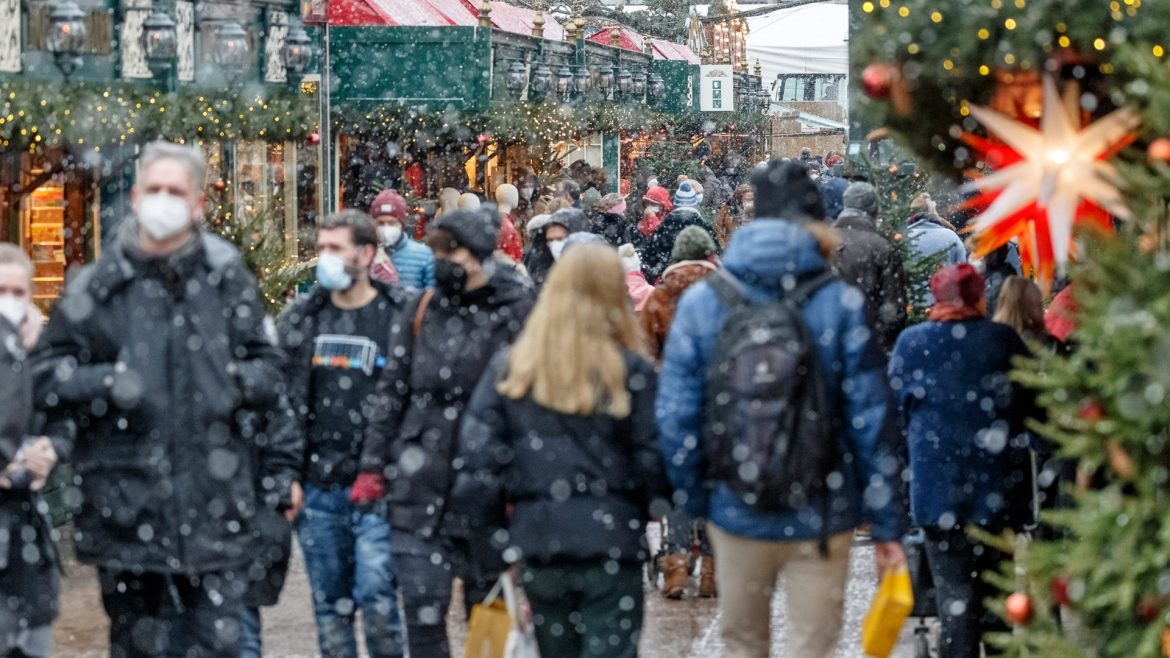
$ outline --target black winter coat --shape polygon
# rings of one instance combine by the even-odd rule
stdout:
[[[898,248],[878,232],[872,220],[867,215],[847,208],[833,225],[840,233],[840,243],[832,262],[833,269],[841,279],[859,288],[865,296],[868,322],[875,333],[878,343],[887,356],[891,353],[898,336],[907,324],[907,309],[908,279]]]
[[[56,547],[51,535],[51,526],[44,514],[44,505],[40,495],[29,490],[0,489],[0,619],[14,619],[29,627],[43,626],[53,621],[58,615],[58,579]],[[33,389],[18,331],[4,319],[0,317],[0,472],[13,461],[30,426],[33,412]]]
[[[535,295],[531,284],[510,268],[497,267],[485,287],[461,295],[445,296],[437,291],[424,312],[419,335],[414,336],[413,326],[417,299],[392,327],[388,361],[377,386],[378,403],[373,407],[361,458],[361,472],[383,473],[387,481],[388,521],[395,530],[411,532],[424,537],[435,537],[449,498],[453,478],[452,463],[455,453],[459,420],[472,393],[493,354],[516,338],[533,306]]]
[[[713,242],[718,245],[719,241],[713,227],[705,221],[697,210],[689,208],[675,208],[663,221],[649,238],[643,238],[636,245],[642,264],[642,269],[647,281],[653,285],[657,283],[665,271],[673,262],[671,256],[676,238],[683,229],[689,226],[699,226],[709,233]]]
[[[621,419],[604,414],[572,415],[553,411],[527,398],[516,400],[499,395],[496,386],[506,368],[507,352],[498,355],[477,387],[463,420],[457,461],[461,466],[453,495],[446,532],[493,538],[494,548],[506,552],[508,561],[524,560],[544,564],[579,561],[614,560],[630,563],[646,560],[645,527],[653,503],[659,515],[667,509],[670,492],[655,425],[654,410],[657,376],[651,363],[632,354],[626,354],[627,382],[632,398],[632,415]],[[505,505],[514,505],[510,520],[505,515]]]
[[[188,574],[235,569],[249,563],[255,548],[252,531],[259,503],[253,447],[241,434],[241,425],[247,413],[272,411],[283,388],[282,353],[265,338],[259,289],[235,248],[218,237],[202,233],[177,252],[163,259],[143,256],[127,244],[137,240],[135,223],[128,219],[123,235],[97,262],[84,268],[66,289],[32,358],[37,404],[51,418],[75,420],[72,459],[82,498],[75,528],[75,545],[82,560],[115,569],[137,568],[147,572]]]
[[[616,248],[624,244],[635,242],[636,226],[626,220],[625,216],[611,213],[600,213],[591,220],[591,232],[601,236],[611,245]]]

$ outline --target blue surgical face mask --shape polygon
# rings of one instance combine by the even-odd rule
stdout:
[[[321,253],[318,258],[316,269],[316,276],[319,284],[326,289],[333,291],[343,291],[349,289],[353,284],[353,277],[347,270],[345,261],[339,256],[329,253]]]

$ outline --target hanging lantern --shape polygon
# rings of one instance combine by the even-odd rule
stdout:
[[[565,96],[569,94],[572,88],[573,82],[573,71],[567,66],[563,65],[557,68],[556,79],[556,90],[559,95]]]
[[[605,93],[613,86],[614,77],[612,69],[604,65],[598,72],[596,82],[598,89]]]
[[[508,91],[512,94],[514,98],[520,98],[522,92],[527,80],[527,71],[525,65],[518,60],[512,60],[506,69],[505,78],[505,85]]]
[[[54,54],[56,63],[61,72],[68,78],[80,64],[80,54],[86,40],[87,32],[84,20],[85,15],[73,0],[63,0],[55,5],[50,14],[49,34],[46,39],[46,49]]]
[[[649,76],[647,85],[647,92],[650,98],[656,100],[661,99],[664,92],[665,85],[664,80],[658,73],[651,73]]]
[[[229,76],[241,73],[248,65],[251,55],[251,50],[248,40],[248,36],[240,24],[234,21],[222,23],[215,36],[216,50],[213,54],[213,61],[224,69]]]
[[[635,97],[640,97],[644,95],[646,90],[646,74],[643,72],[639,72],[633,76],[633,82],[632,89]]]
[[[283,53],[283,57],[287,75],[290,81],[299,81],[308,70],[312,62],[313,54],[312,42],[304,28],[300,23],[292,24],[286,37]]]
[[[543,63],[537,63],[532,70],[531,79],[529,87],[530,94],[534,95],[537,99],[541,99],[550,91],[552,84],[552,73],[548,66]]]
[[[618,91],[624,95],[630,93],[633,85],[633,78],[627,69],[620,69],[617,76]]]
[[[165,12],[157,8],[152,11],[143,24],[142,44],[148,66],[155,76],[165,73],[169,70],[174,59],[177,55],[177,34],[175,21]]]
[[[590,90],[593,84],[592,75],[587,66],[581,66],[577,68],[574,78],[575,88],[576,93],[580,95],[586,95]]]

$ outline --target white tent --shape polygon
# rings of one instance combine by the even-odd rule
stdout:
[[[844,0],[827,0],[822,2],[781,9],[748,19],[749,31],[747,42],[747,51],[752,68],[757,59],[761,62],[763,78],[766,86],[780,74],[819,73],[844,75],[848,73],[848,6]]]

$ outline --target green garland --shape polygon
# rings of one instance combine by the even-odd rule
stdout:
[[[294,91],[245,88],[231,92],[189,89],[167,92],[131,83],[51,85],[25,80],[7,80],[0,89],[0,147],[26,148],[39,145],[66,144],[98,148],[159,138],[176,140],[209,139],[219,140],[256,139],[276,141],[301,139],[311,132],[315,123],[316,109],[312,101]]]
[[[362,112],[342,107],[334,124],[335,129],[358,134],[383,131],[411,136],[414,141],[427,147],[451,143],[471,142],[481,135],[490,135],[494,141],[507,145],[572,141],[588,134],[638,130],[653,131],[665,128],[676,134],[692,135],[707,132],[725,132],[733,127],[740,132],[760,131],[766,125],[767,117],[747,112],[668,114],[647,106],[615,103],[606,101],[580,104],[528,103],[496,104],[480,112],[464,112],[443,108],[395,106],[382,106]]]

